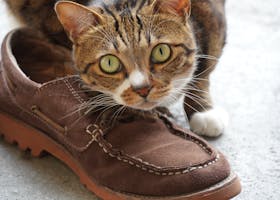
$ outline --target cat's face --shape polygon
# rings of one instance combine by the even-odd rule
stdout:
[[[62,3],[58,4],[57,9],[58,15],[74,44],[74,57],[82,78],[92,89],[111,95],[115,102],[122,105],[144,110],[148,110],[158,106],[163,106],[177,99],[180,95],[181,89],[191,80],[195,67],[195,42],[191,28],[188,23],[186,14],[188,14],[190,3],[189,1],[169,0],[170,1],[157,0],[140,4],[140,1],[119,0],[110,5],[103,4],[99,7],[93,7],[89,10],[79,5],[72,3]],[[184,2],[188,4],[177,5],[177,3]],[[181,10],[173,6],[182,6]]]

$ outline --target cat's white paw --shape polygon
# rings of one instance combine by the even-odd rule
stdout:
[[[216,137],[222,134],[228,124],[229,117],[226,111],[222,109],[219,108],[215,108],[204,112],[195,113],[191,118],[190,122],[190,126],[191,130],[200,135],[211,137]]]

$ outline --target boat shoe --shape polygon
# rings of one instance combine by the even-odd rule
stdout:
[[[83,89],[83,82],[69,66],[72,66],[70,53],[61,47],[50,44],[35,32],[27,29],[18,29],[11,32],[6,36],[2,45],[0,69],[0,134],[10,143],[16,142],[21,150],[29,149],[34,156],[40,156],[43,152],[47,152],[63,162],[77,174],[84,185],[102,199],[111,200],[165,199],[172,200],[224,200],[232,198],[239,193],[241,189],[238,177],[231,170],[229,164],[224,155],[215,149],[204,140],[192,133],[177,126],[165,115],[158,111],[151,112],[151,116],[133,116],[116,119],[105,110],[99,109],[93,112],[88,112],[84,109],[93,96],[90,92]]]

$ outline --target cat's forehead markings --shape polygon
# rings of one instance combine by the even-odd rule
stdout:
[[[127,47],[125,43],[124,43],[120,37],[117,38],[118,45],[118,49],[119,51],[123,51],[127,49]]]
[[[151,33],[149,35],[149,41],[147,41],[148,43],[148,45],[153,44],[159,41],[159,39]]]
[[[106,43],[106,48],[101,49],[103,50],[98,51],[98,53],[96,55],[97,58],[99,58],[105,55],[110,54],[110,52],[117,52],[115,51],[119,52],[120,51],[119,44],[117,47],[113,44],[115,43],[110,42],[109,41],[107,45]]]
[[[139,47],[147,47],[149,45],[147,40],[143,39],[139,42]],[[143,35],[142,38],[144,38]]]
[[[117,47],[114,45],[115,44],[110,42],[107,47],[108,47],[108,51],[119,50],[119,47]],[[116,50],[116,48],[117,48],[117,49]]]
[[[137,46],[142,48],[146,48],[150,46],[150,44],[152,44],[158,41],[158,40],[151,32],[148,37],[145,33],[141,33],[144,34],[140,37],[145,38],[147,39],[141,39],[139,43],[138,42]]]

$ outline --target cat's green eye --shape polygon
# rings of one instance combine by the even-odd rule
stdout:
[[[105,73],[109,74],[113,74],[119,72],[121,68],[121,64],[120,60],[116,56],[110,55],[105,55],[107,56],[103,56],[100,61],[100,69]]]
[[[152,62],[153,62],[157,64],[163,63],[167,61],[170,58],[171,54],[171,49],[169,45],[167,44],[160,44],[155,47],[154,48],[152,51],[151,58]]]

